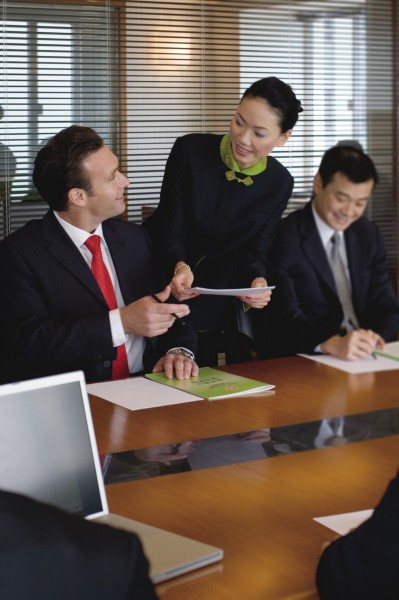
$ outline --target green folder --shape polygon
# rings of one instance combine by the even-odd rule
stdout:
[[[258,393],[273,389],[274,385],[236,375],[208,367],[202,367],[199,371],[199,375],[186,380],[171,379],[167,379],[165,373],[154,373],[146,374],[146,377],[156,382],[170,386],[194,395],[200,397],[211,400],[249,394]]]

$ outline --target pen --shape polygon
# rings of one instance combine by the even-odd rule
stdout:
[[[348,319],[348,320],[349,325],[354,329],[352,330],[357,330],[359,329],[355,324],[352,319]],[[377,354],[376,356],[375,352],[371,352],[371,357],[372,355],[373,359],[377,360]]]
[[[182,325],[186,325],[185,321],[174,313],[172,313],[172,317],[173,315],[177,321]],[[152,293],[151,292],[151,296],[156,302],[160,303],[163,303],[156,294]]]

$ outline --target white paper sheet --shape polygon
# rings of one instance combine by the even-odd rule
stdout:
[[[275,286],[264,286],[266,287],[246,288],[240,288],[218,289],[198,287],[194,287],[185,291],[190,292],[202,295],[209,295],[232,296],[256,296],[261,294],[268,290],[272,290],[275,289]]]
[[[345,535],[369,518],[373,513],[372,509],[365,510],[328,516],[314,518],[315,521],[341,535]]]
[[[123,380],[119,380],[89,384],[87,386],[88,393],[98,396],[110,402],[131,410],[136,410],[191,402],[204,399],[174,388],[157,383],[143,377],[134,377]]]
[[[314,355],[302,354],[298,355],[349,373],[365,373],[381,371],[395,370],[399,369],[399,360],[388,358],[376,352],[376,360],[372,356],[356,361],[348,361],[328,355]],[[383,353],[385,354],[389,354],[399,359],[399,342],[386,343]]]

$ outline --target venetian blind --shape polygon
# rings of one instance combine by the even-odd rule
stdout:
[[[394,0],[294,0],[285,2],[276,0],[157,0],[127,0],[118,4],[92,2],[39,4],[25,3],[19,7],[28,29],[38,22],[41,28],[35,42],[21,29],[18,4],[10,0],[3,0],[3,19],[7,23],[4,47],[6,62],[1,137],[10,148],[19,152],[20,171],[13,183],[8,205],[11,230],[32,214],[26,203],[21,207],[26,185],[21,169],[28,173],[36,150],[33,142],[72,122],[95,126],[119,155],[122,169],[129,178],[127,218],[139,222],[157,205],[166,158],[176,137],[193,131],[226,132],[242,93],[255,79],[274,74],[291,84],[305,109],[287,145],[273,153],[290,169],[295,178],[295,187],[288,211],[309,199],[314,173],[325,149],[343,139],[357,139],[376,162],[381,179],[369,208],[369,216],[379,223],[388,247],[391,272],[396,277],[398,225],[398,9]],[[24,38],[30,55],[37,44],[41,49],[37,58],[44,69],[42,79],[35,81],[22,58]],[[28,128],[36,108],[32,100],[38,103],[42,128],[40,136]],[[15,90],[17,85],[26,98],[22,102]],[[42,93],[46,100],[36,100]]]

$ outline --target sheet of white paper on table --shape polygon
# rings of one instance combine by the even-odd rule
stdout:
[[[191,402],[204,399],[180,390],[154,382],[144,377],[134,377],[123,380],[119,380],[88,384],[87,389],[88,393],[98,396],[110,402],[131,410],[136,410]]]
[[[328,355],[321,354],[319,355],[300,354],[298,355],[349,373],[365,373],[381,371],[395,370],[399,369],[399,361],[388,358],[377,354],[376,360],[371,356],[361,360],[349,361],[341,359]],[[384,353],[391,354],[399,358],[399,342],[393,342],[385,344]]]
[[[373,513],[372,509],[334,515],[314,518],[315,521],[341,535],[345,535],[369,518]]]
[[[212,288],[194,287],[186,291],[196,293],[202,295],[209,295],[232,296],[256,296],[261,294],[268,290],[272,290],[275,289],[275,286],[264,286],[266,287],[246,288],[240,288],[218,289]]]

